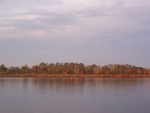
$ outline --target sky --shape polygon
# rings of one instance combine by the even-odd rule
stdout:
[[[0,0],[0,64],[4,64],[7,66],[21,66],[27,64],[30,66],[37,65],[41,62],[52,63],[61,62],[59,63],[70,62],[75,62],[79,63],[82,62],[87,65],[92,64],[102,65],[113,64],[129,64],[149,68],[150,66],[150,0],[83,0]]]

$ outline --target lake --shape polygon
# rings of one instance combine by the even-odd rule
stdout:
[[[15,78],[8,77],[4,78],[0,78],[0,113],[150,113],[150,78],[93,78],[81,78],[83,77],[75,78],[63,77],[41,78],[21,78],[17,77]]]

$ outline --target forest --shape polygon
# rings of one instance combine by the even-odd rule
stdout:
[[[90,65],[86,65],[82,63],[48,63],[50,64],[46,63],[43,62],[37,65],[33,65],[35,66],[30,67],[27,65],[25,65],[21,67],[16,67],[10,66],[12,67],[7,67],[3,64],[0,65],[0,74],[38,74],[36,75],[41,74],[49,75],[54,74],[65,74],[70,75],[68,74],[81,75],[86,75],[90,74],[91,75],[96,74],[94,75],[103,74],[122,75],[150,75],[150,69],[139,67],[132,65],[126,64],[120,65],[122,64],[111,64],[103,66],[98,65],[94,64]]]

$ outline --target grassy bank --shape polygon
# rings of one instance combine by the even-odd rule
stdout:
[[[0,77],[150,77],[150,75],[123,75],[115,74],[117,75],[109,74],[90,74],[92,75],[88,74],[48,74],[50,75],[42,74],[0,74]]]

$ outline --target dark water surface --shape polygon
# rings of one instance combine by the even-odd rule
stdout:
[[[0,78],[0,113],[150,113],[150,78],[71,78],[73,79],[63,77],[55,78]]]

